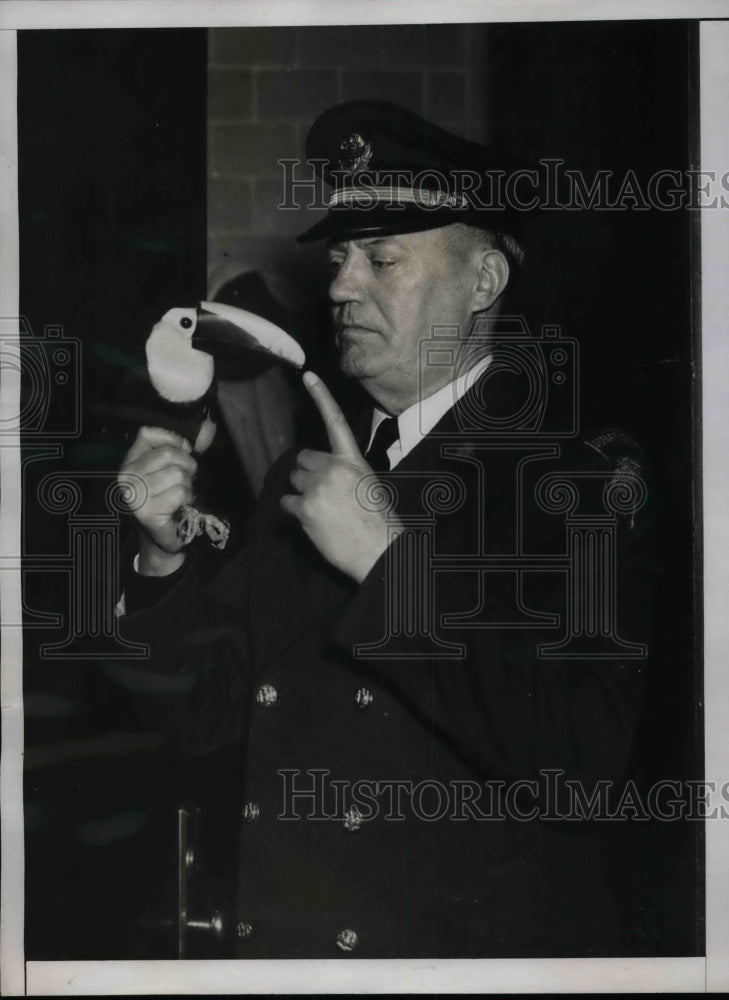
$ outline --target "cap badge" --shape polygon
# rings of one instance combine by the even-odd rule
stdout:
[[[371,145],[364,140],[362,136],[357,133],[353,133],[341,141],[339,148],[340,157],[339,162],[340,169],[354,174],[366,169],[372,157]]]

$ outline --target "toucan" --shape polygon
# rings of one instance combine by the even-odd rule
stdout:
[[[216,430],[214,414],[217,391],[216,373],[223,366],[246,373],[246,360],[250,366],[252,352],[269,354],[301,371],[306,358],[300,345],[281,328],[260,316],[227,304],[203,301],[195,308],[171,308],[154,327],[145,343],[146,375],[134,401],[135,410],[144,423],[168,429],[186,438],[196,455],[201,455],[211,446]],[[178,534],[186,545],[204,532],[215,547],[223,549],[231,531],[226,520],[192,505],[185,505],[177,512]]]

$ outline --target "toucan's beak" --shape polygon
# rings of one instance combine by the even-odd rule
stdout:
[[[259,346],[253,337],[244,329],[213,314],[198,310],[197,326],[191,340],[191,344],[194,349],[207,353],[215,357],[230,357],[246,351],[257,350]]]
[[[269,355],[289,363],[299,370],[305,364],[305,355],[299,344],[280,328],[254,313],[221,303],[202,302],[199,307],[197,324],[191,343],[193,348],[209,354],[216,358],[239,360],[245,354],[252,351]]]

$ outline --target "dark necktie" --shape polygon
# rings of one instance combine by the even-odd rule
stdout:
[[[387,417],[379,423],[369,448],[364,457],[375,472],[389,471],[390,467],[387,451],[394,442],[398,439],[399,435],[397,417]]]

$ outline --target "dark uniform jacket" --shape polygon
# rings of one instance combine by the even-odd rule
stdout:
[[[125,615],[124,637],[151,643],[152,657],[144,667],[132,667],[141,714],[169,729],[189,751],[203,754],[242,739],[245,757],[244,804],[241,809],[237,915],[239,957],[470,957],[609,954],[616,947],[612,906],[601,870],[593,822],[562,818],[571,805],[563,781],[577,782],[588,799],[598,782],[619,781],[629,754],[638,711],[649,608],[647,517],[634,445],[617,431],[558,447],[550,440],[484,440],[471,420],[478,384],[397,467],[359,497],[367,504],[393,500],[406,528],[359,586],[323,560],[296,522],[279,510],[293,460],[285,455],[268,476],[246,546],[208,580],[200,558],[192,558],[170,593],[156,606]]]

